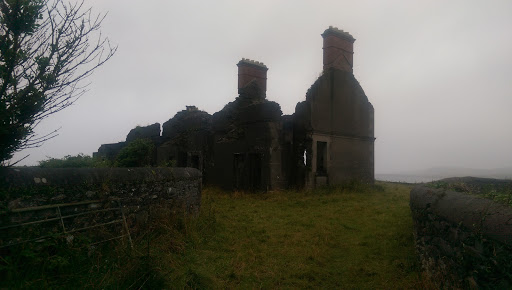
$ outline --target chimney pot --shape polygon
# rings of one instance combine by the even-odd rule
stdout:
[[[353,72],[353,44],[355,40],[350,33],[344,31],[332,26],[331,26],[322,33],[323,41],[323,69],[333,68],[346,71]]]
[[[252,82],[255,82],[259,87],[264,98],[266,94],[266,90],[267,74],[268,68],[261,62],[249,59],[243,58],[238,63],[238,90],[242,89]]]

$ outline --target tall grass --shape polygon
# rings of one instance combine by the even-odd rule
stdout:
[[[409,186],[397,184],[379,184],[373,187],[356,184],[347,187],[325,188],[312,191],[286,191],[261,194],[248,194],[241,192],[228,193],[207,187],[203,193],[203,209],[214,213],[213,233],[189,246],[184,253],[179,255],[172,254],[164,261],[173,261],[167,266],[174,270],[167,276],[169,285],[179,288],[188,286],[202,288],[399,288],[421,288],[421,282],[412,233],[412,221],[408,204]]]
[[[376,187],[357,184],[335,188],[324,188],[312,191],[280,191],[261,194],[249,194],[241,192],[225,192],[212,188],[206,188],[203,192],[202,210],[197,217],[172,216],[167,212],[153,213],[151,221],[135,241],[135,250],[130,250],[119,245],[98,251],[81,266],[69,271],[75,273],[71,282],[64,277],[53,277],[51,281],[32,285],[50,287],[61,286],[87,288],[155,289],[162,288],[340,288],[422,288],[419,266],[416,258],[412,233],[412,221],[408,204],[410,186],[380,182]],[[45,279],[45,275],[35,275],[31,278]]]

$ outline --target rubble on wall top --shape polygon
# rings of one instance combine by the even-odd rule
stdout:
[[[262,62],[257,61],[249,59],[243,58],[242,57],[242,61],[241,59],[238,64],[244,63],[253,65],[258,66],[263,68],[267,68],[267,66]]]
[[[343,30],[336,28],[338,27],[329,26],[329,28],[324,31],[324,34],[329,33],[333,33],[337,35],[351,40],[355,40],[351,34],[350,33]]]

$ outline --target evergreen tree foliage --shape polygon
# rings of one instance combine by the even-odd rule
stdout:
[[[103,37],[99,30],[105,15],[94,15],[90,9],[84,8],[84,2],[67,3],[62,0],[0,0],[0,164],[7,165],[15,152],[28,148],[41,146],[43,142],[56,136],[56,131],[39,136],[35,134],[34,129],[43,119],[69,106],[85,92],[87,85],[82,82],[96,69],[112,57],[117,48],[110,45],[108,38]]]

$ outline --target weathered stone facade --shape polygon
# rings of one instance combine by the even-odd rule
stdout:
[[[163,124],[163,130],[161,140],[161,145],[157,147],[157,159],[156,163],[161,166],[168,165],[182,167],[191,167],[199,169],[203,174],[204,181],[207,182],[209,165],[212,157],[211,115],[203,111],[198,110],[195,106],[187,106],[187,109],[177,113],[175,116]]]
[[[285,180],[281,168],[281,118],[282,114],[279,104],[266,100],[257,83],[253,81],[241,89],[239,97],[234,101],[228,104],[220,111],[213,115],[213,159],[210,183],[227,188],[257,190],[264,190],[272,188],[282,188],[286,186]]]
[[[322,34],[324,43],[323,72],[307,92],[305,101],[298,103],[294,115],[283,115],[279,104],[266,100],[266,84],[268,68],[263,63],[243,58],[238,64],[238,97],[212,116],[190,105],[164,124],[162,136],[158,138],[150,134],[157,148],[155,165],[171,164],[199,168],[203,173],[203,179],[205,183],[232,189],[249,190],[266,190],[293,187],[311,187],[340,184],[352,180],[374,182],[374,109],[352,72],[353,62],[353,44],[355,40],[349,33],[331,27]],[[112,159],[116,149],[125,145],[108,144],[99,148],[97,155]],[[150,127],[141,132],[156,132],[156,128]]]
[[[327,184],[338,184],[355,179],[370,182],[374,180],[374,151],[373,106],[368,101],[361,87],[351,72],[336,69],[329,66],[308,91],[305,101],[298,104],[294,116],[294,143],[300,150],[296,153],[301,154],[306,153],[306,163],[307,171],[304,184],[312,186]]]

